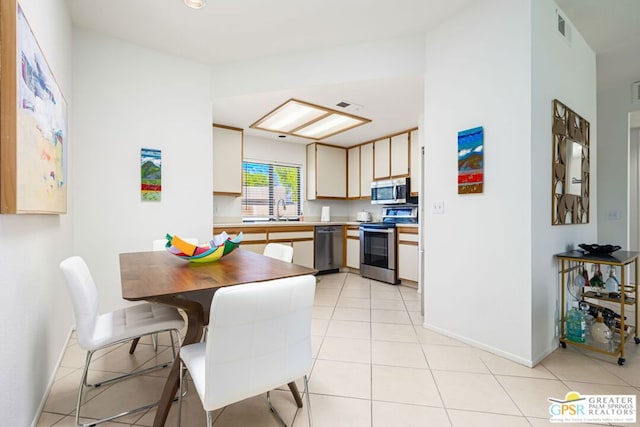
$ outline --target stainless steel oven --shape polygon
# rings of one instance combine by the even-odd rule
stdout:
[[[418,205],[406,204],[385,206],[382,209],[382,222],[374,223],[362,223],[359,228],[360,240],[360,275],[392,284],[399,284],[397,276],[397,256],[396,252],[397,242],[396,223],[418,223]]]
[[[370,278],[393,284],[397,284],[396,259],[396,231],[395,224],[389,223],[369,223],[367,224],[361,224],[359,228],[360,240],[360,274],[364,277]]]

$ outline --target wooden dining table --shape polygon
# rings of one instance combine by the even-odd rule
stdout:
[[[201,341],[204,326],[208,324],[211,300],[216,289],[245,283],[258,282],[317,273],[316,270],[271,258],[239,248],[218,261],[209,263],[194,263],[181,259],[166,251],[158,251],[123,253],[119,254],[122,292],[123,299],[133,301],[144,300],[149,302],[170,305],[184,310],[187,317],[187,330],[182,344],[187,345]],[[173,363],[158,404],[153,426],[159,427],[164,425],[179,386],[179,361],[177,357]],[[296,384],[293,382],[288,384],[299,408],[303,406]]]

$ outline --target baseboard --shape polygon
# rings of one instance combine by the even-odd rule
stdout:
[[[54,383],[57,374],[70,340],[72,334],[74,330],[74,326],[71,326],[63,347],[60,353],[54,369],[49,379],[47,387],[36,412],[35,417],[31,424],[31,427],[36,427],[39,419],[43,411],[45,405]]]
[[[443,329],[429,325],[425,322],[423,323],[423,327],[438,333],[465,343],[477,348],[487,351],[491,353],[512,361],[527,367],[532,368],[538,363],[504,351],[500,349],[482,343],[461,335],[455,334]]]

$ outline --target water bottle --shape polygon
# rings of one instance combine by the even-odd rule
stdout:
[[[583,343],[585,342],[586,323],[583,313],[574,307],[570,309],[566,316],[566,339],[576,342]]]

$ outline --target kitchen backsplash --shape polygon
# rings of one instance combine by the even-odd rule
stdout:
[[[372,216],[372,221],[381,221],[382,207],[378,206],[372,205],[369,200],[315,200],[313,201],[304,201],[303,206],[304,221],[319,221],[321,215],[322,207],[326,205],[330,207],[332,221],[355,221],[357,213],[364,210],[370,212]],[[241,198],[229,196],[214,196],[214,223],[230,223],[241,222]]]

